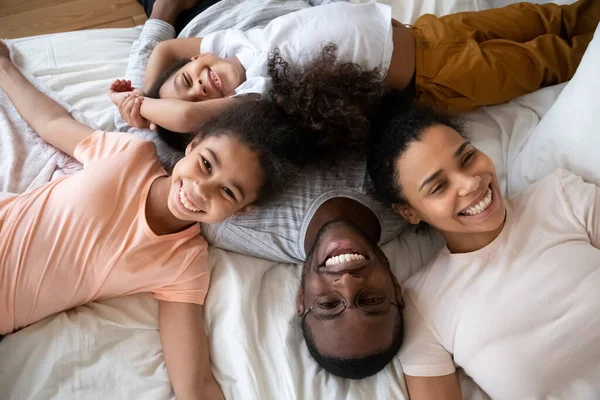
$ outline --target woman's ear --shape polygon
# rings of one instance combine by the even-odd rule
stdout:
[[[391,205],[395,212],[401,216],[407,221],[411,224],[415,225],[420,224],[421,220],[418,216],[415,209],[410,206],[411,205],[405,204],[395,203]]]

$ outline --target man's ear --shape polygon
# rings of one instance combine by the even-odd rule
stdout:
[[[392,206],[393,210],[411,224],[415,225],[420,224],[421,220],[418,216],[415,209],[410,206],[411,205],[406,204],[394,203]]]
[[[303,290],[302,286],[300,286],[297,293],[296,298],[296,302],[297,312],[300,316],[304,311],[305,310],[304,303],[304,299]]]
[[[243,207],[234,213],[234,215],[242,215],[252,211],[256,209],[256,205],[250,204]]]
[[[205,52],[207,53],[201,53],[196,55],[192,57],[191,56],[191,61],[194,61],[198,59],[207,55],[213,54],[209,52]]]

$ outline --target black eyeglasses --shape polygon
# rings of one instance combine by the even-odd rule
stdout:
[[[329,291],[316,296],[310,308],[304,310],[299,316],[303,318],[312,311],[317,319],[331,319],[341,314],[347,308],[352,308],[348,304],[343,296],[337,291]],[[354,305],[355,306],[366,313],[373,314],[383,313],[387,311],[388,307],[393,304],[400,309],[404,306],[390,299],[384,292],[376,289],[364,289],[359,292],[355,298]]]

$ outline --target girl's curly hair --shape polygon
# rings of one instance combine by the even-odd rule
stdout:
[[[342,149],[345,154],[349,151],[363,155],[366,151],[366,146],[369,133],[369,118],[385,91],[384,76],[380,68],[366,71],[356,63],[337,63],[336,45],[331,43],[324,47],[320,56],[314,61],[302,67],[292,66],[280,55],[279,49],[275,49],[269,56],[268,69],[273,84],[270,94],[273,101],[312,135],[307,141],[310,145],[309,153],[315,158],[324,157],[331,159],[340,153]]]

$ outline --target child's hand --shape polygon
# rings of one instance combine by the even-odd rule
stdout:
[[[9,51],[9,50],[6,44],[1,40],[0,41],[0,60],[10,60]]]
[[[146,129],[150,128],[150,121],[149,121],[141,116],[140,111],[141,105],[143,101],[144,97],[128,92],[130,93],[124,93],[125,97],[121,102],[118,108],[122,118],[126,121],[128,125],[138,128],[142,129]]]
[[[137,89],[132,86],[130,80],[118,79],[111,84],[109,91],[109,96],[111,100],[116,106],[120,106],[122,102],[127,96],[129,94],[137,94],[143,96],[146,94],[140,89]]]

